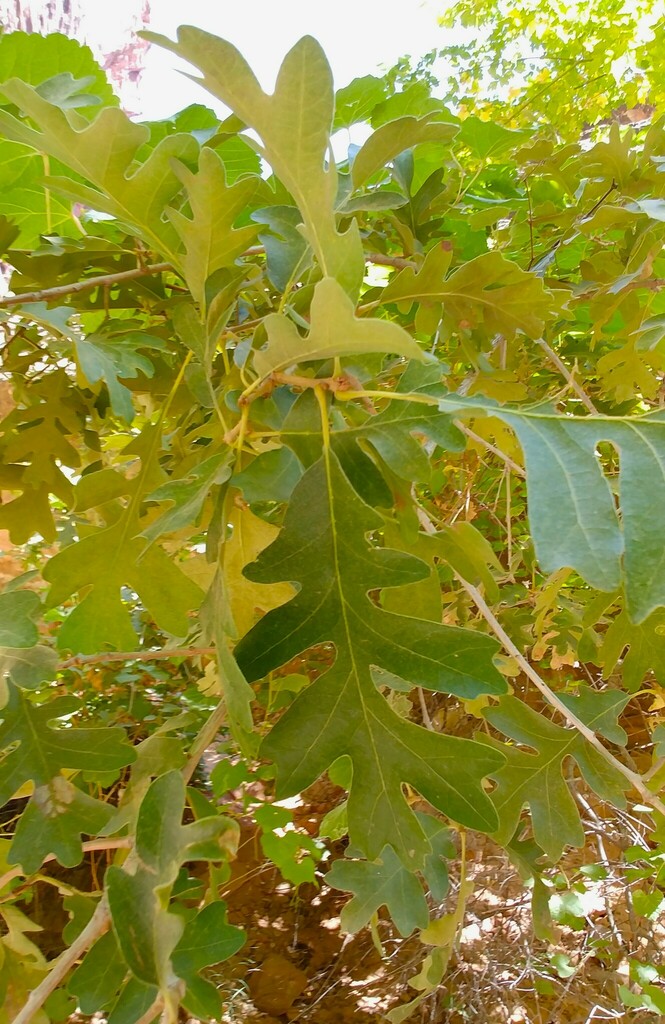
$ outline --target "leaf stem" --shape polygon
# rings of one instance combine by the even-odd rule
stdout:
[[[144,495],[144,484],[151,469],[151,465],[162,436],[159,428],[164,422],[177,392],[183,380],[187,368],[193,356],[191,349],[186,355],[169,393],[160,411],[154,426],[153,436],[149,443],[145,457],[141,459],[141,469],[129,503],[123,513],[119,544],[118,548],[122,548],[126,541]]]
[[[319,386],[315,386],[314,391],[318,403],[321,416],[322,437],[324,450],[327,452],[330,447],[330,429],[329,416],[324,387]]]
[[[479,590],[456,573],[457,579],[472,599],[479,611],[507,652],[513,657],[524,673],[538,689],[548,703],[557,710],[567,723],[578,731],[594,748],[640,795],[643,801],[665,816],[665,805],[658,796],[650,791],[641,776],[620,762],[600,741],[595,732],[570,711],[533,668],[505,631],[487,604]]]

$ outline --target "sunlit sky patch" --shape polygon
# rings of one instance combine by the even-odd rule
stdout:
[[[409,55],[416,58],[451,41],[450,34],[439,27],[436,19],[446,0],[337,0],[334,4],[311,0],[190,0],[184,5],[180,0],[151,0],[151,30],[174,37],[178,26],[184,22],[204,28],[233,42],[248,60],[265,88],[271,89],[284,53],[304,34],[312,34],[322,43],[331,64],[337,88],[354,78],[390,67],[402,56]],[[153,46],[148,53],[140,88],[142,116],[149,119],[165,117],[193,102],[210,103],[209,98],[201,89],[177,72],[186,67],[172,55]],[[90,21],[108,22],[109,12],[95,1],[91,5]]]

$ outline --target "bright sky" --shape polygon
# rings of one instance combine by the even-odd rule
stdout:
[[[174,38],[178,26],[184,22],[204,28],[233,42],[245,56],[265,88],[271,89],[283,56],[302,35],[311,34],[320,41],[332,66],[336,87],[347,84],[352,78],[390,67],[403,55],[418,57],[451,40],[437,24],[437,15],[445,6],[446,0],[284,0],[186,0],[151,0],[151,29]],[[203,102],[214,106],[206,93],[174,70],[180,65],[174,56],[153,46],[149,52],[139,91],[142,101],[142,116],[150,120],[165,117],[193,102]],[[107,15],[114,9],[112,0]]]

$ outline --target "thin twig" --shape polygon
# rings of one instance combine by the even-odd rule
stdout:
[[[82,849],[83,853],[123,849],[129,849],[133,845],[131,840],[128,836],[115,839],[108,839],[94,840],[82,843]],[[0,877],[0,891],[15,878],[23,876],[28,877],[21,866],[16,866]],[[57,859],[56,854],[49,854],[44,859],[40,867]]]
[[[596,824],[595,837],[600,857],[600,862],[610,875],[611,866],[604,841],[603,831],[605,824],[585,797],[581,792],[576,791],[575,796],[580,804]],[[616,924],[610,899],[606,894],[604,899],[608,921],[610,929],[620,949],[623,944],[621,934]]]
[[[661,814],[665,815],[665,804],[647,788],[642,777],[620,762],[600,741],[595,732],[570,711],[533,668],[507,634],[487,604],[479,590],[456,573],[457,578],[474,602],[483,617],[509,654],[513,657],[524,673],[534,684],[551,706],[557,710],[567,723],[578,731],[610,765],[628,781],[640,795],[645,803],[649,804]]]
[[[58,670],[64,670],[81,665],[119,662],[164,660],[178,658],[192,658],[215,653],[214,647],[195,647],[191,648],[166,648],[146,651],[104,652],[76,655],[58,664]]]
[[[486,449],[494,454],[504,461],[507,466],[520,477],[525,478],[526,474],[525,470],[510,457],[495,445],[473,431],[460,421],[456,419],[454,423],[459,430],[470,438],[483,445]]]
[[[75,282],[49,288],[3,297],[0,301],[0,308],[4,308],[41,301],[48,302],[71,294],[75,294],[101,287],[107,288],[115,284],[136,279],[145,276],[155,275],[171,271],[175,272],[171,264],[165,262],[134,268],[129,270],[101,275]],[[364,255],[366,262],[398,268],[415,267],[416,263],[404,257],[373,253]],[[263,246],[255,246],[245,251],[241,256],[245,257],[263,254],[265,250]]]
[[[423,689],[420,685],[417,689],[421,711],[423,722],[426,728],[430,731],[436,731],[429,714]]]
[[[73,283],[5,297],[0,300],[0,308],[42,301],[47,302],[68,295],[90,290],[100,286],[104,287],[145,276],[154,275],[173,270],[169,263],[158,263],[125,271],[93,277]]]
[[[400,269],[409,268],[416,268],[417,264],[414,261],[402,256],[394,256],[377,253],[365,254],[365,261],[380,266],[386,266]]]
[[[648,771],[644,774],[643,779],[647,782],[657,774],[665,765],[665,757],[659,757],[654,763]]]
[[[547,355],[549,359],[562,375],[590,413],[597,415],[599,414],[597,409],[582,387],[558,355],[542,337],[535,341],[544,351]]]
[[[163,1004],[163,999],[161,995],[159,995],[152,1005],[136,1022],[136,1024],[151,1024],[155,1017],[162,1012]]]

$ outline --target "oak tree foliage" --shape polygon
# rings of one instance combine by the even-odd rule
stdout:
[[[665,415],[662,410],[665,361],[665,124],[656,116],[638,129],[622,126],[600,102],[587,112],[592,130],[551,117],[556,91],[530,119],[501,100],[442,99],[424,68],[361,78],[336,91],[321,45],[306,36],[285,56],[272,93],[266,93],[236,48],[198,28],[182,27],[176,40],[148,37],[189,63],[205,91],[230,109],[221,120],[202,102],[159,122],[135,123],[122,112],[90,55],[73,40],[0,36],[0,255],[11,269],[10,294],[0,301],[5,414],[0,424],[0,528],[19,549],[23,569],[0,592],[0,790],[7,807],[1,854],[0,1021],[50,1020],[51,972],[17,903],[46,860],[74,867],[91,842],[115,858],[98,889],[68,897],[64,987],[84,1013],[103,1013],[115,1024],[186,1011],[199,1019],[219,1019],[223,1004],[205,970],[238,952],[245,935],[227,923],[221,894],[238,841],[237,809],[228,794],[260,777],[266,798],[257,816],[266,849],[292,882],[312,881],[325,844],[302,836],[278,847],[286,809],[273,806],[329,773],[349,794],[323,823],[325,836],[348,837],[348,853],[329,870],[327,883],[352,894],[341,925],[356,931],[385,906],[402,935],[419,928],[431,951],[415,1003],[441,979],[462,910],[437,917],[459,831],[488,834],[512,856],[538,900],[564,846],[585,843],[575,791],[582,786],[607,808],[639,804],[662,830],[661,772],[649,770],[662,751],[660,686],[665,682]],[[625,726],[632,701],[652,696],[638,750]],[[193,773],[210,745],[223,754],[210,779]],[[347,148],[334,131],[369,125],[367,141]],[[205,884],[189,870],[197,860],[209,863]],[[497,15],[496,34],[512,32]]]

